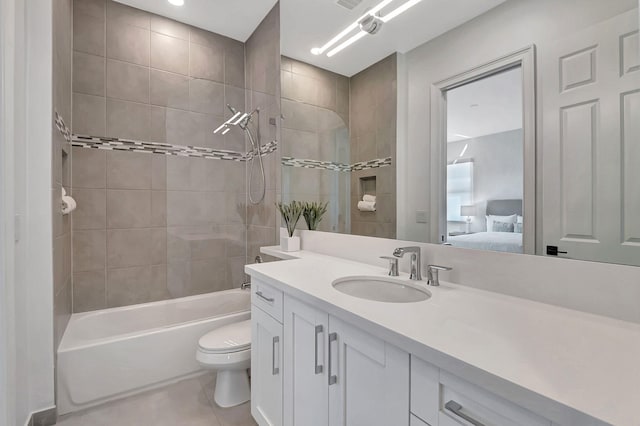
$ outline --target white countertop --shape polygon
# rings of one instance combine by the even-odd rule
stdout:
[[[640,426],[640,325],[444,282],[438,287],[428,287],[433,296],[426,301],[411,303],[388,303],[365,300],[344,294],[334,289],[331,284],[337,278],[358,275],[387,276],[383,268],[304,251],[285,253],[273,246],[261,249],[264,254],[294,260],[248,265],[245,272],[256,278],[278,287],[298,298],[309,301],[332,314],[354,322],[358,326],[442,368],[487,388],[555,421],[572,422],[581,417],[574,410],[610,424]]]

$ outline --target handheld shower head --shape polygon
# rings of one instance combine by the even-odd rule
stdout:
[[[229,110],[234,114],[238,113],[236,112],[238,111],[229,104],[228,104],[226,105]]]

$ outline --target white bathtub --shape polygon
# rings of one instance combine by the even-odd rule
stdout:
[[[250,291],[235,289],[177,299],[96,311],[72,315],[59,347],[57,363],[57,406],[59,414],[64,414],[166,384],[183,378],[200,374],[202,371],[195,358],[198,339],[207,332],[220,326],[250,318]]]

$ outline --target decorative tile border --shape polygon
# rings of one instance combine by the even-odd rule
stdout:
[[[387,157],[385,158],[373,159],[371,160],[355,163],[350,166],[350,171],[355,171],[364,170],[389,166],[392,164],[392,157]]]
[[[338,163],[334,162],[305,159],[301,159],[289,157],[282,157],[281,161],[282,165],[287,166],[300,168],[317,169],[321,169],[337,171],[349,171],[350,166],[347,164]]]
[[[313,169],[320,169],[347,172],[364,170],[389,166],[393,163],[391,157],[376,159],[355,163],[351,165],[347,164],[333,162],[308,159],[301,159],[289,157],[282,157],[281,161],[284,166]]]
[[[242,162],[251,160],[254,156],[253,152],[242,153],[234,151],[191,146],[187,146],[134,140],[118,138],[112,138],[78,135],[73,135],[71,142],[72,146],[84,148],[89,148],[107,150],[129,151],[136,152],[199,158],[223,160]],[[277,142],[275,140],[261,146],[260,155],[264,156],[277,150]]]
[[[59,115],[57,111],[55,111],[55,117],[54,122],[57,128],[61,133],[67,142],[71,142],[72,138],[72,134],[71,131],[66,125],[62,117],[62,116]]]

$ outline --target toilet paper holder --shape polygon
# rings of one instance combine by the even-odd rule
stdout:
[[[66,215],[70,213],[76,209],[77,205],[76,201],[70,196],[66,195],[66,191],[63,186],[61,192],[61,210],[63,215]]]

